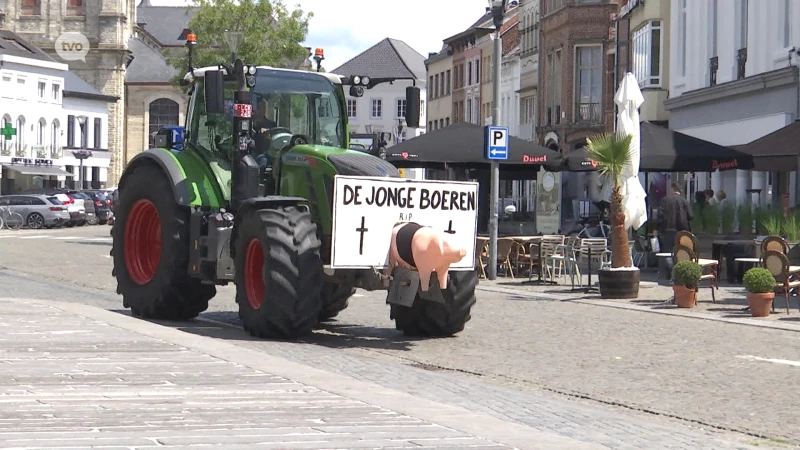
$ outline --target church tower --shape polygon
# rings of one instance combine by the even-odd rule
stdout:
[[[0,7],[0,26],[11,30],[49,54],[55,59],[67,63],[71,71],[91,84],[103,94],[119,98],[118,102],[109,104],[108,150],[112,153],[108,176],[108,185],[113,186],[117,184],[124,165],[122,154],[123,150],[125,122],[125,71],[130,58],[127,41],[132,35],[136,20],[136,8],[134,0],[5,0]],[[67,32],[84,34],[90,45],[85,61],[64,61],[55,52],[55,43],[60,35]]]

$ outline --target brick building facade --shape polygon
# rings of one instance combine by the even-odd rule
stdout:
[[[586,138],[594,134],[613,130],[614,114],[613,93],[615,89],[614,75],[615,63],[615,45],[614,30],[618,2],[614,0],[600,0],[589,2],[581,0],[542,0],[540,6],[540,79],[538,104],[540,113],[537,122],[537,133],[541,144],[565,152],[583,146]]]

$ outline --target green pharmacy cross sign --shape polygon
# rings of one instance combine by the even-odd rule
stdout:
[[[2,135],[3,136],[5,140],[11,140],[11,137],[16,135],[17,133],[17,129],[13,128],[12,127],[10,123],[6,123],[4,127],[0,129],[0,135]]]

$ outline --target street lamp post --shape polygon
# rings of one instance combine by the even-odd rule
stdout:
[[[503,23],[507,0],[488,0],[495,28],[494,44],[494,76],[492,81],[493,85],[493,103],[492,126],[500,126],[500,94],[502,51],[502,42],[500,34],[500,29]],[[495,160],[490,160],[490,206],[489,229],[489,261],[493,261],[488,268],[487,278],[495,281],[497,274],[497,244],[499,221],[498,213],[499,195],[499,162]]]
[[[84,160],[89,158],[93,156],[92,152],[88,149],[80,148],[82,149],[71,151],[74,157],[79,160],[79,185],[78,190],[81,191],[84,189],[83,164]]]

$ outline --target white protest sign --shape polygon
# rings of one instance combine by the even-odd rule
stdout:
[[[451,270],[474,270],[477,223],[478,182],[437,181],[431,180],[419,181],[410,179],[350,176],[336,175],[334,184],[331,268],[336,269],[373,268],[383,268],[387,266],[392,230],[398,222],[411,222],[441,230],[452,244],[467,250],[466,257],[451,266]]]

